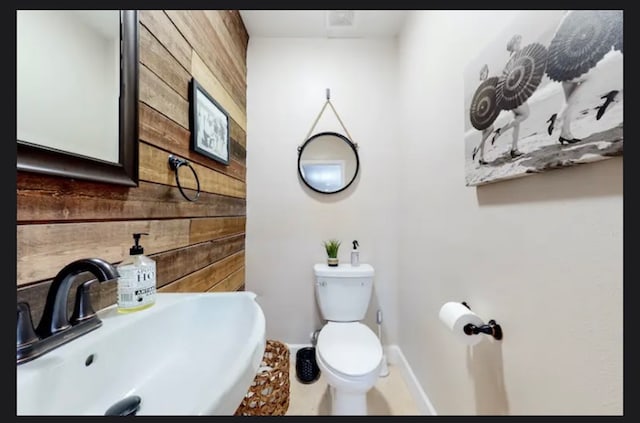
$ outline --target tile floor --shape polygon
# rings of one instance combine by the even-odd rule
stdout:
[[[368,415],[418,415],[419,411],[411,395],[398,367],[390,364],[388,376],[380,378],[374,387],[367,393]],[[320,377],[316,382],[309,384],[303,384],[297,380],[295,366],[295,354],[291,354],[290,364],[290,403],[286,415],[330,415],[330,393],[325,379],[321,373]]]

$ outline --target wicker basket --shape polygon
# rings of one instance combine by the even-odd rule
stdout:
[[[289,369],[290,363],[290,353],[288,347],[279,341],[267,340],[264,356],[257,374],[248,391],[234,415],[248,416],[267,415],[285,415],[289,407],[290,389]]]

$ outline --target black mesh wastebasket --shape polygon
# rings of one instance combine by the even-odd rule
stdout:
[[[298,380],[303,383],[307,384],[315,382],[319,378],[320,370],[317,364],[315,354],[315,347],[307,347],[299,349],[296,355],[296,375]]]

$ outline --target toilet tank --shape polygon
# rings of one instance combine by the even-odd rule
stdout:
[[[374,268],[368,264],[361,264],[355,267],[347,263],[334,267],[324,264],[314,264],[316,299],[323,318],[329,321],[343,322],[358,321],[363,319],[367,311],[372,292],[374,272]]]

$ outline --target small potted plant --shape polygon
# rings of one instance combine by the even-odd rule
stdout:
[[[324,246],[326,250],[328,258],[327,261],[328,266],[334,266],[332,267],[338,266],[339,261],[338,258],[338,252],[341,242],[334,239],[330,239],[332,240],[324,241]]]

